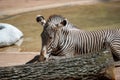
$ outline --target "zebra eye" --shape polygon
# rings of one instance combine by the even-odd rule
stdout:
[[[58,24],[55,24],[56,27],[58,27]]]

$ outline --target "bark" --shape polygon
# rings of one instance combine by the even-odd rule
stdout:
[[[6,67],[1,67],[0,70],[0,80],[115,80],[114,77],[113,70],[114,66],[113,64],[113,60],[111,56],[110,52],[100,52],[98,53],[91,54],[87,55],[79,56],[73,58],[69,58],[60,60],[54,60],[46,62],[42,62],[34,64],[28,64],[16,66]]]

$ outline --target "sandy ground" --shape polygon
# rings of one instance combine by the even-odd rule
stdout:
[[[116,67],[118,68],[115,68],[114,73],[115,71],[115,76],[116,80],[120,80],[120,67]]]
[[[6,52],[8,53],[4,52],[0,52],[0,67],[10,66],[21,65],[25,64],[25,63],[34,58],[34,56],[39,55],[39,52],[18,52],[20,53],[16,52]]]
[[[82,5],[85,4],[83,5],[88,4],[93,4],[99,1],[95,0],[58,0],[60,1],[54,0],[18,0],[16,3],[16,0],[0,0],[0,18],[1,18],[7,15],[11,15],[20,13],[25,12],[38,10],[43,9],[56,7],[70,5],[76,5],[77,4]]]

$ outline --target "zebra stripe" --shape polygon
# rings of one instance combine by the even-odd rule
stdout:
[[[41,35],[42,39],[44,40],[43,43],[45,42],[44,38],[47,38],[47,44],[41,46],[47,46],[47,53],[45,54],[49,53],[51,55],[58,56],[62,56],[71,57],[77,55],[81,55],[90,53],[98,51],[109,46],[110,46],[111,50],[113,54],[116,58],[118,60],[120,60],[120,29],[111,29],[103,30],[91,31],[87,31],[81,30],[77,28],[66,19],[64,17],[57,15],[54,15],[50,16],[44,25],[43,24],[44,29],[42,34]],[[37,19],[41,18],[42,17],[37,17]],[[39,22],[41,21],[36,20]],[[46,34],[48,35],[43,35]]]

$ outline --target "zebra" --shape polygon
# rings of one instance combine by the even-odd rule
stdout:
[[[42,25],[43,27],[43,32],[41,34],[42,42],[42,46],[39,58],[39,61],[45,61],[51,59],[51,57],[54,58],[68,58],[73,57],[79,55],[83,55],[89,53],[95,52],[100,50],[104,48],[107,48],[107,46],[110,46],[110,49],[112,53],[113,57],[115,61],[119,61],[120,59],[120,29],[108,29],[104,30],[88,31],[83,30],[79,29],[71,23],[64,17],[60,15],[51,15],[46,21],[45,18],[43,16],[39,15],[36,17],[36,21]]]

